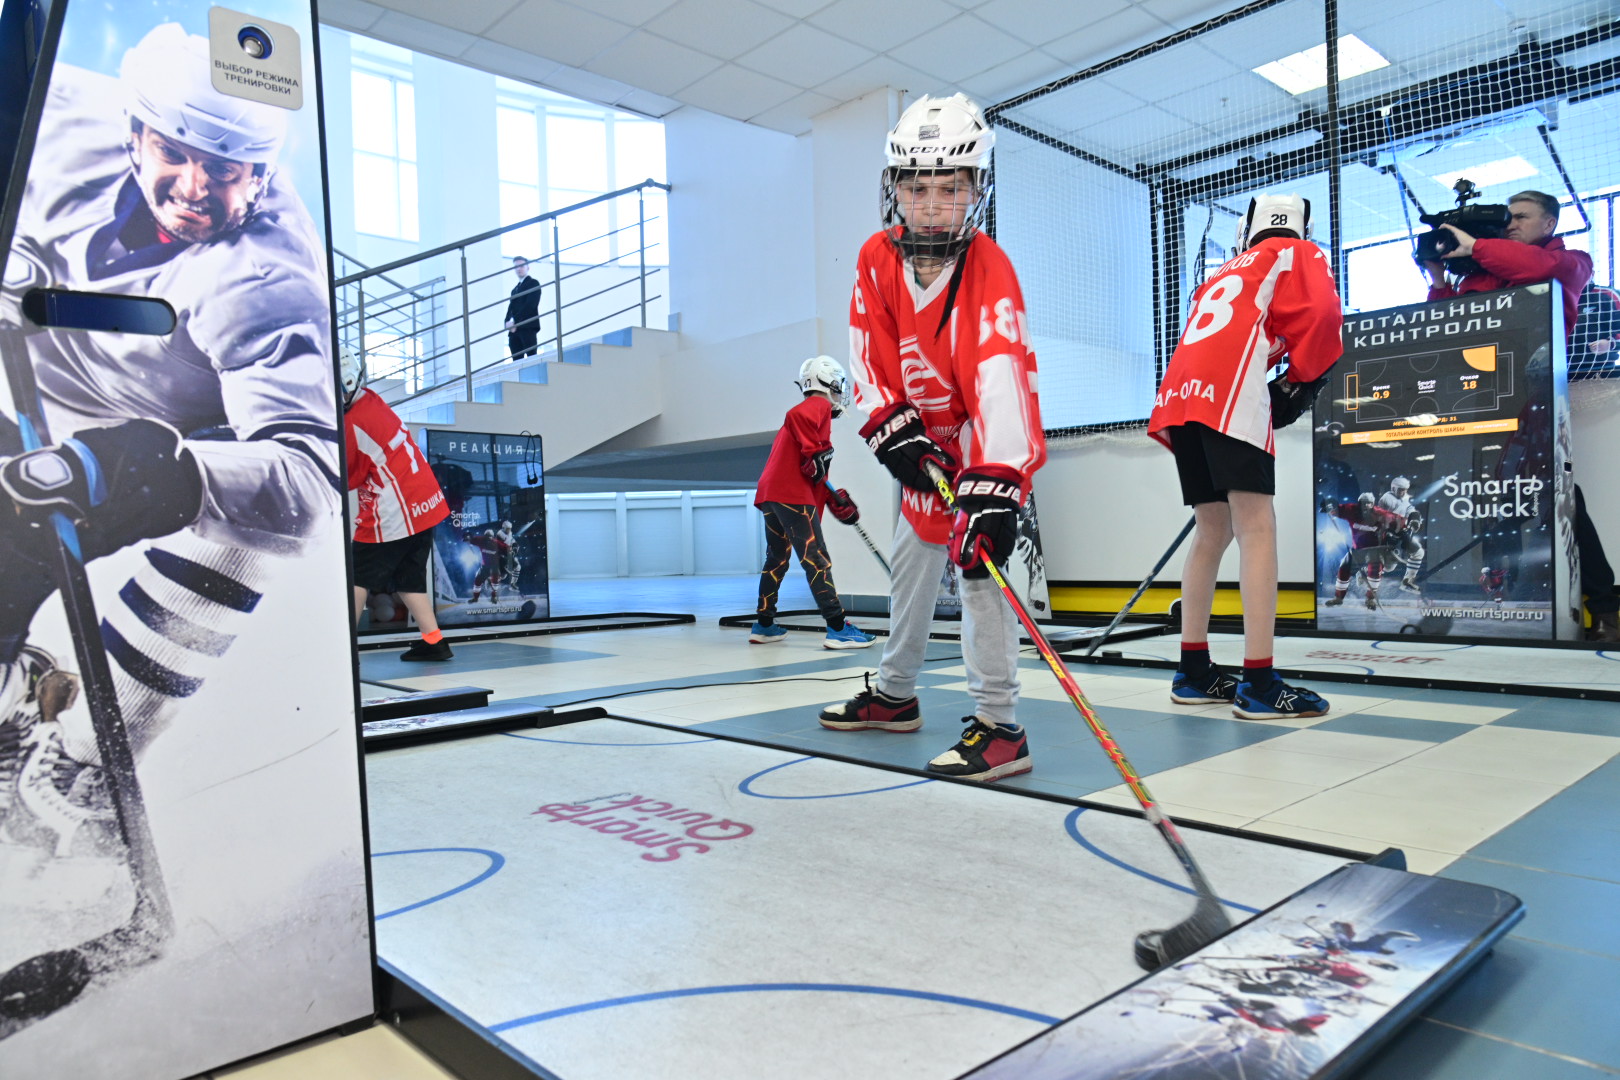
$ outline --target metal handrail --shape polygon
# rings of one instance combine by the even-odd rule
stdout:
[[[548,307],[515,325],[531,327],[536,340],[543,325],[552,324],[545,359],[561,359],[568,337],[640,309],[640,326],[648,326],[648,303],[665,297],[648,289],[648,277],[667,268],[648,265],[648,250],[662,246],[656,238],[649,244],[647,207],[646,191],[650,188],[668,192],[671,185],[649,180],[338,278],[334,289],[352,289],[355,302],[340,309],[338,322],[346,337],[353,337],[361,354],[388,358],[376,376],[403,378],[407,393],[394,404],[415,400],[460,381],[464,387],[459,400],[474,400],[474,376],[519,357],[513,352],[487,364],[474,365],[473,349],[508,332],[503,325],[481,333],[492,310],[511,303],[511,296],[488,297],[494,280],[511,269],[504,258],[499,269],[474,275],[470,266],[473,246],[550,222],[550,239],[530,261],[537,274],[532,280],[551,286]],[[558,222],[570,214],[635,194],[634,219],[564,246]],[[639,286],[635,304],[592,318],[595,309],[584,309],[582,325],[564,326],[564,314],[633,282]],[[460,270],[410,287],[388,275],[403,268],[453,255]],[[578,286],[563,287],[586,274],[605,271],[624,278],[574,296]],[[563,259],[609,241],[611,256],[596,262],[573,261],[565,274]],[[378,297],[368,294],[366,285],[380,281],[395,287]],[[459,365],[448,359],[457,351],[465,358]],[[534,355],[539,351],[530,343],[523,355]],[[634,230],[629,246],[620,238]],[[475,286],[483,292],[475,300],[472,290]],[[621,222],[629,206],[617,211]]]

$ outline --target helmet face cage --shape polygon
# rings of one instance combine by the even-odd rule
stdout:
[[[985,229],[993,184],[993,170],[989,168],[968,169],[975,187],[975,194],[962,223],[954,230],[937,238],[921,238],[909,230],[901,213],[898,187],[901,181],[919,174],[928,175],[953,174],[962,170],[951,168],[924,169],[892,167],[884,169],[880,195],[883,214],[883,227],[904,257],[947,260],[957,257],[967,248],[976,233]]]
[[[1390,490],[1398,494],[1404,494],[1410,489],[1410,480],[1403,476],[1398,476],[1391,481]]]
[[[340,354],[340,375],[343,392],[343,407],[348,408],[367,381],[367,373],[362,359],[345,345]]]

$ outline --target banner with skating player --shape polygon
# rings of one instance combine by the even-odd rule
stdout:
[[[1037,620],[1052,614],[1034,493],[1032,489],[1020,512],[1015,550],[1006,567],[1007,580],[1033,617]],[[941,576],[940,591],[935,604],[935,616],[941,618],[961,618],[962,601],[958,576],[960,572],[954,563],[947,559]]]
[[[549,603],[544,482],[540,436],[481,434],[431,430],[425,433],[427,458],[450,507],[450,514],[434,531],[433,590],[440,626],[451,627],[528,621],[549,616]]]
[[[1568,470],[1570,439],[1562,311],[1555,288],[1539,285],[1347,316],[1343,328],[1345,352],[1314,412],[1317,629],[1371,635],[1394,633],[1544,640],[1575,638],[1580,594],[1573,539],[1573,493]]]
[[[240,0],[243,11],[192,0],[6,2],[0,20],[2,130],[19,133],[0,215],[0,364],[0,583],[0,1069],[0,1077],[166,1079],[197,1075],[372,1014],[371,945],[337,397],[313,11],[309,0]],[[13,93],[17,56],[39,59],[26,94]]]

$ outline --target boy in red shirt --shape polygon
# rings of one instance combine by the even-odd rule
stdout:
[[[1182,576],[1182,658],[1172,684],[1171,700],[1184,704],[1232,702],[1236,716],[1252,719],[1324,716],[1330,705],[1313,691],[1284,685],[1274,674],[1272,652],[1277,591],[1274,432],[1307,412],[1341,352],[1342,310],[1326,258],[1309,240],[1309,204],[1294,194],[1253,198],[1239,231],[1238,253],[1195,292],[1190,316],[1158,392],[1147,432],[1174,452],[1185,503],[1194,507],[1197,525]],[[1244,676],[1238,681],[1209,660],[1208,628],[1220,559],[1234,538],[1238,541],[1245,644]],[[1286,351],[1289,369],[1267,384],[1266,372]]]
[[[821,712],[820,723],[831,730],[915,731],[922,722],[915,692],[946,559],[962,567],[962,647],[974,709],[957,744],[927,763],[930,773],[987,782],[1031,769],[1025,729],[1016,723],[1018,622],[981,560],[981,543],[999,566],[1014,552],[1019,512],[1046,454],[1036,391],[1036,369],[1019,282],[1005,253],[982,230],[991,188],[990,159],[995,136],[977,105],[958,93],[948,98],[923,97],[906,109],[887,141],[883,193],[884,228],[866,241],[859,254],[849,317],[856,406],[869,417],[860,435],[904,489],[891,562],[891,627],[875,686]],[[958,514],[949,514],[927,470],[932,464],[954,480]]]
[[[395,591],[422,631],[422,639],[400,656],[405,661],[443,661],[454,655],[440,631],[427,589],[427,570],[433,527],[449,515],[444,495],[421,453],[397,414],[374,392],[365,388],[365,366],[346,348],[340,359],[344,396],[348,488],[360,492],[353,541],[355,618],[359,617],[371,592]]]
[[[824,648],[838,650],[867,648],[876,640],[846,619],[832,579],[830,560],[819,529],[821,509],[827,505],[842,523],[855,524],[859,513],[847,491],[832,488],[826,477],[832,456],[831,419],[840,414],[847,399],[847,382],[843,367],[824,354],[804,361],[797,382],[804,399],[786,414],[757,487],[755,505],[763,513],[766,530],[766,554],[759,584],[757,619],[750,631],[750,642],[761,644],[783,641],[787,631],[774,623],[777,597],[791,554],[797,554],[827,628]]]

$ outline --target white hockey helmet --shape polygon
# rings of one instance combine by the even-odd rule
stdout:
[[[1311,238],[1310,201],[1295,194],[1262,194],[1252,198],[1246,214],[1239,220],[1237,228],[1237,249],[1241,252],[1263,239],[1286,234],[1302,240]]]
[[[212,62],[207,38],[187,34],[178,23],[168,22],[155,27],[124,55],[120,71],[128,116],[187,146],[234,161],[269,167],[276,160],[287,133],[288,111],[277,106],[222,94],[212,86]]]
[[[819,391],[827,394],[832,402],[834,417],[839,416],[849,404],[849,392],[847,375],[842,365],[830,356],[823,354],[805,360],[801,365],[796,385],[805,393]]]
[[[965,95],[957,93],[948,97],[923,96],[906,108],[886,140],[886,166],[883,176],[881,200],[883,224],[904,255],[948,259],[962,252],[985,221],[993,180],[991,165],[995,136],[980,107]],[[974,199],[962,224],[955,232],[940,240],[922,241],[908,234],[899,206],[897,184],[902,177],[916,173],[951,172],[970,169],[975,187]]]
[[[1390,481],[1390,491],[1399,496],[1405,495],[1410,488],[1411,484],[1410,480],[1406,477],[1402,476],[1397,476]]]
[[[367,375],[363,360],[349,347],[345,345],[341,348],[340,359],[340,376],[343,392],[343,407],[348,408],[367,381]]]

